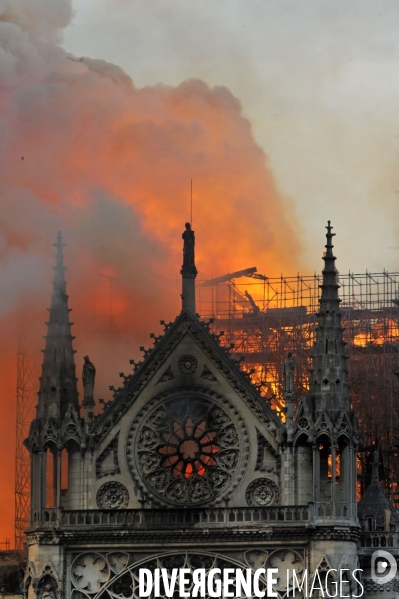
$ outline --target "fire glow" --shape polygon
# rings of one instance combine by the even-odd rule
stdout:
[[[220,447],[215,439],[217,433],[213,431],[206,431],[206,422],[203,421],[195,425],[192,419],[188,418],[182,426],[175,421],[172,426],[173,433],[162,433],[162,437],[166,443],[157,448],[157,452],[165,456],[161,462],[161,466],[165,468],[172,468],[172,478],[176,478],[182,474],[185,478],[190,479],[196,474],[199,476],[204,477],[208,468],[216,465],[216,461],[213,456],[220,451]]]
[[[97,397],[107,396],[108,388],[145,340],[149,332],[158,330],[160,318],[175,318],[180,308],[179,270],[181,265],[181,230],[190,213],[190,179],[193,179],[193,225],[197,238],[197,267],[205,278],[249,265],[255,255],[259,264],[267,264],[269,276],[296,267],[300,247],[291,202],[278,192],[264,153],[255,142],[249,121],[243,116],[239,100],[225,87],[210,87],[200,80],[189,80],[175,87],[160,85],[138,89],[119,66],[87,58],[76,61],[55,43],[72,16],[71,1],[53,1],[51,11],[43,11],[43,3],[35,0],[21,0],[15,12],[12,1],[6,0],[1,12],[0,59],[0,119],[2,124],[0,170],[2,214],[0,237],[0,277],[2,281],[2,299],[0,316],[2,397],[0,403],[0,479],[5,481],[0,502],[0,528],[4,536],[13,537],[14,473],[14,441],[9,432],[15,428],[15,406],[8,398],[15,397],[16,365],[16,315],[27,316],[32,349],[40,356],[47,309],[50,301],[54,242],[58,229],[63,233],[70,305],[73,310],[77,373],[80,378],[82,356],[88,353],[97,366]]]

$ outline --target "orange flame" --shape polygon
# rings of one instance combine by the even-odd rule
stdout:
[[[52,243],[59,228],[64,234],[68,287],[73,314],[78,376],[86,353],[97,366],[96,394],[101,397],[129,358],[137,357],[137,349],[150,330],[158,330],[158,318],[172,319],[180,310],[181,231],[190,213],[190,178],[194,183],[193,208],[197,266],[204,279],[256,263],[271,276],[296,267],[299,244],[291,203],[278,192],[265,155],[253,138],[250,121],[243,117],[239,101],[224,87],[211,88],[201,81],[192,80],[175,87],[160,85],[137,90],[120,68],[96,60],[70,61],[62,48],[50,48],[54,35],[49,33],[47,50],[32,37],[17,36],[9,48],[31,43],[31,55],[39,58],[20,66],[3,81],[0,99],[2,127],[0,174],[2,189],[2,233],[0,249],[0,274],[2,281],[1,344],[0,479],[5,482],[0,500],[0,534],[12,537],[13,508],[14,438],[15,407],[16,363],[16,331],[14,315],[19,311],[29,315],[33,326],[33,351],[40,352],[51,288],[50,278],[54,261]],[[2,17],[16,22],[13,30],[33,31],[42,17],[32,7],[21,20],[9,12]],[[43,37],[50,27],[64,27],[71,11],[66,11],[43,29]],[[21,57],[30,54],[24,47]]]

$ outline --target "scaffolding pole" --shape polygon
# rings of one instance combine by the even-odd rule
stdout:
[[[198,305],[201,316],[214,318],[213,331],[227,331],[226,343],[233,344],[236,357],[245,357],[243,368],[251,375],[265,399],[277,413],[284,414],[282,364],[288,352],[293,352],[296,362],[295,381],[297,399],[309,391],[309,370],[311,366],[311,355],[314,343],[320,294],[321,275],[302,275],[288,277],[263,278],[262,283],[250,277],[233,279],[214,286],[202,285]],[[385,490],[395,505],[399,505],[399,273],[371,273],[367,271],[360,274],[351,273],[339,275],[342,325],[344,329],[353,407],[357,412],[366,443],[370,447],[378,442],[384,460]]]
[[[32,348],[29,320],[19,317],[18,322],[17,371],[16,414],[16,442],[15,465],[15,549],[23,549],[25,542],[25,531],[29,524],[30,500],[30,460],[29,453],[22,443],[28,437],[30,424],[34,416],[34,407],[36,403],[36,396],[38,376],[38,359]]]

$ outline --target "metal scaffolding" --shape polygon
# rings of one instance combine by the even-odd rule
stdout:
[[[30,328],[28,319],[18,319],[17,373],[16,438],[15,471],[15,549],[23,549],[25,538],[24,532],[29,525],[30,497],[30,462],[29,453],[22,443],[28,436],[30,424],[34,416],[34,407],[36,403],[36,396],[38,376],[38,358],[31,345]]]
[[[297,398],[308,392],[308,373],[310,366],[310,357],[315,338],[316,316],[320,294],[321,275],[312,275],[271,278],[261,275],[253,268],[197,285],[197,308],[202,317],[214,319],[213,332],[225,331],[225,345],[234,345],[233,354],[245,357],[244,367],[258,385],[261,393],[276,412],[283,412],[283,393],[282,364],[288,352],[292,350],[296,361],[295,381]],[[385,488],[392,501],[399,507],[399,273],[383,272],[339,275],[342,319],[347,350],[353,405],[359,416],[360,425],[365,435],[365,444],[370,448],[377,443],[383,458]],[[18,328],[16,451],[15,472],[15,548],[23,548],[24,534],[29,519],[30,473],[29,456],[22,443],[28,435],[30,422],[33,418],[39,372],[39,356],[32,349],[29,321],[20,321]],[[367,484],[366,452],[358,461],[361,467],[360,486]],[[112,301],[110,281],[110,305],[107,323],[113,328]]]
[[[226,344],[234,346],[233,352],[245,358],[244,367],[251,375],[265,398],[278,413],[284,406],[282,394],[282,363],[288,352],[293,352],[296,362],[296,394],[298,398],[308,391],[308,372],[311,364],[310,357],[315,338],[316,316],[320,294],[321,275],[313,275],[271,278],[256,274],[255,269],[248,269],[250,275],[229,276],[221,277],[214,282],[204,282],[198,286],[198,310],[203,317],[214,318],[214,332],[224,331]],[[385,488],[392,501],[399,507],[399,273],[383,273],[339,274],[342,320],[347,350],[353,406],[357,412],[367,447],[379,444],[384,463]],[[362,487],[367,481],[366,457],[363,460],[364,471],[360,479]]]

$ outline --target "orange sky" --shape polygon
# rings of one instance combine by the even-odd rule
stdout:
[[[108,396],[108,384],[117,384],[119,371],[129,372],[129,359],[138,357],[138,347],[151,331],[159,332],[159,319],[172,319],[178,314],[180,298],[181,234],[189,217],[190,177],[194,181],[193,228],[196,233],[196,261],[201,277],[210,277],[255,265],[270,276],[295,271],[299,264],[300,240],[290,201],[279,194],[265,154],[254,141],[250,122],[243,117],[240,102],[224,87],[211,88],[199,80],[189,80],[174,88],[162,85],[137,89],[119,67],[95,60],[71,61],[54,42],[55,31],[66,21],[66,14],[54,15],[37,34],[41,3],[33,4],[24,21],[10,12],[2,19],[14,25],[7,30],[9,52],[13,57],[0,84],[0,114],[2,133],[0,144],[0,286],[0,372],[2,383],[0,394],[0,540],[13,536],[17,314],[30,318],[35,352],[40,355],[50,297],[55,235],[61,229],[66,243],[65,258],[75,341],[78,377],[86,352],[97,367],[97,396]],[[113,309],[119,330],[114,332],[103,325],[110,290],[99,278],[100,273],[116,276],[113,286]]]

